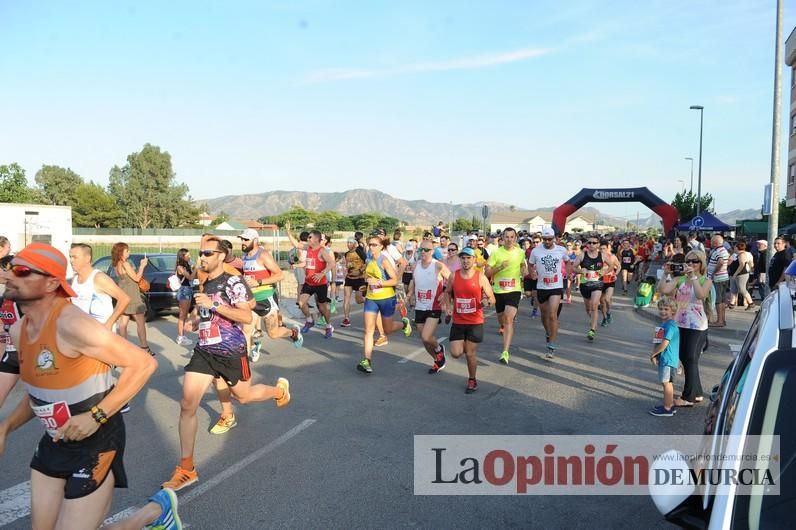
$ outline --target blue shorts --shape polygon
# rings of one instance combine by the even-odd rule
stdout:
[[[673,377],[676,372],[676,368],[669,366],[663,365],[660,361],[657,369],[658,375],[658,381],[663,384],[664,383],[673,382]]]
[[[396,307],[396,297],[392,297],[379,300],[366,299],[365,302],[363,311],[371,313],[381,313],[382,317],[388,318],[394,315]]]
[[[176,298],[178,302],[185,300],[189,300],[192,298],[193,294],[192,288],[189,286],[182,285],[179,289],[176,294]]]

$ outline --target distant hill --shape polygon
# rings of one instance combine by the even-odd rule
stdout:
[[[217,214],[223,211],[237,219],[256,219],[260,217],[280,214],[296,206],[315,212],[330,210],[345,215],[373,212],[391,216],[414,225],[430,225],[442,221],[447,223],[450,219],[480,217],[482,206],[487,205],[492,213],[531,210],[524,206],[498,202],[480,202],[468,204],[458,204],[434,202],[423,200],[403,200],[377,190],[354,189],[332,193],[320,193],[280,190],[250,195],[230,195],[198,201],[207,205],[209,214]],[[596,208],[587,206],[578,210],[577,214],[587,220],[623,228],[628,220],[635,225],[636,218],[624,218],[605,214]],[[759,210],[746,208],[716,215],[725,223],[734,224],[736,220],[760,218]],[[660,227],[660,219],[655,213],[639,219],[640,228]],[[556,206],[533,208],[534,212],[552,212]]]

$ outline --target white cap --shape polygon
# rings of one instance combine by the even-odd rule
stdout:
[[[478,239],[477,235],[471,234],[473,235],[468,236],[467,239],[469,241],[473,240],[477,240]]]
[[[549,227],[547,227],[542,230],[542,237],[555,237],[555,233],[553,229]]]
[[[415,245],[412,241],[406,243],[405,248],[406,251],[414,251],[415,249]]]
[[[258,235],[257,231],[251,228],[248,228],[243,231],[238,237],[241,239],[248,240],[257,239]]]

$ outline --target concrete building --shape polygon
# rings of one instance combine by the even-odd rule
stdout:
[[[521,211],[517,210],[512,212],[495,212],[490,217],[490,232],[493,233],[511,226],[518,231],[525,230],[531,232],[540,232],[545,228],[551,227],[552,217],[552,212],[546,211]],[[594,223],[581,216],[576,215],[569,218],[566,224],[565,231],[572,233],[583,232],[589,232],[595,229],[602,232],[614,231],[616,227],[599,224],[595,227]]]
[[[790,87],[790,95],[788,108],[789,124],[788,157],[788,163],[786,176],[785,180],[786,184],[786,193],[785,197],[787,206],[796,206],[796,27],[786,40],[785,60],[790,69],[790,75],[782,76],[786,79],[789,79]]]

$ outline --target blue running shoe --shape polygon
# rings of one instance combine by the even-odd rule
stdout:
[[[293,342],[293,346],[298,349],[302,347],[304,339],[301,329],[298,325],[295,325],[292,330],[294,335],[291,337]]]
[[[334,329],[333,326],[330,325],[325,328],[325,338],[328,339],[332,338]]]
[[[315,321],[313,320],[309,320],[311,321],[305,321],[305,322],[304,326],[300,330],[302,334],[306,334],[315,325]]]
[[[152,523],[146,527],[147,529],[158,530],[182,530],[182,523],[178,514],[178,501],[175,492],[169,488],[165,488],[160,490],[148,499],[149,502],[153,502],[157,504],[161,507],[161,515]]]

